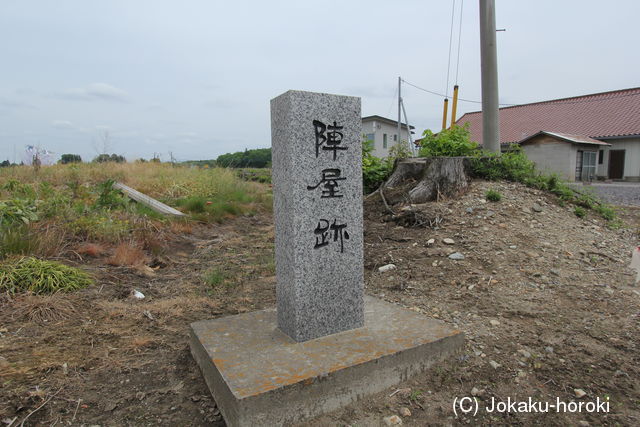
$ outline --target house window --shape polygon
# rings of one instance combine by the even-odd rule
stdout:
[[[397,134],[394,134],[394,139],[393,137],[395,143],[396,141],[397,143]]]
[[[387,133],[383,134],[383,148],[386,149],[388,144],[387,139],[387,134],[385,134]]]
[[[365,142],[369,143],[373,149],[374,147],[375,149],[375,135],[374,133],[370,133],[365,135]]]
[[[598,159],[598,165],[603,164],[604,154],[604,150],[599,150]]]

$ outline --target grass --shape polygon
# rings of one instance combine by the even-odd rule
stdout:
[[[573,211],[576,216],[580,218],[584,218],[585,217],[587,213],[584,207],[578,206],[576,206]]]
[[[492,202],[498,202],[502,199],[502,195],[497,191],[492,189],[489,189],[486,193],[485,195],[486,199]]]
[[[66,241],[72,240],[103,244],[118,244],[129,241],[146,242],[148,236],[166,230],[175,233],[190,232],[193,221],[221,223],[239,215],[249,215],[271,209],[272,197],[267,185],[241,180],[236,171],[219,168],[203,169],[180,167],[157,163],[85,164],[43,166],[37,174],[28,166],[0,168],[0,230],[13,230],[0,232],[0,258],[12,255],[46,255],[59,253]],[[188,219],[164,216],[141,204],[131,201],[112,186],[117,180],[172,206],[177,206],[189,215]],[[47,239],[39,239],[42,221],[51,225]],[[254,170],[253,172],[268,175],[268,170]]]
[[[0,231],[0,256],[5,257],[12,255],[26,255],[36,252],[38,245],[37,239],[26,225],[19,225],[11,228],[6,228]]]
[[[223,270],[219,269],[211,269],[205,273],[203,278],[205,283],[213,288],[216,288],[224,283],[227,278],[227,274]]]
[[[13,294],[21,292],[30,292],[36,294],[45,294],[54,293],[59,291],[66,292],[83,288],[92,284],[93,280],[88,274],[78,269],[56,262],[46,261],[31,257],[25,257],[0,263],[0,290]]]

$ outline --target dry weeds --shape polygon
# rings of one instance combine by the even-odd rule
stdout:
[[[149,262],[149,259],[143,250],[131,243],[122,243],[117,246],[114,252],[114,255],[107,260],[107,264],[114,266],[140,266]]]
[[[59,294],[36,296],[38,295],[26,295],[18,297],[13,301],[9,310],[11,316],[18,319],[25,319],[42,325],[68,319],[75,316],[77,312],[72,302],[66,297]]]
[[[94,243],[84,243],[79,245],[76,251],[80,254],[94,258],[101,256],[105,253],[105,249],[102,245]]]

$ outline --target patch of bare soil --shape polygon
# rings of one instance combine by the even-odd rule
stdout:
[[[640,289],[634,285],[635,274],[628,268],[631,251],[637,243],[637,211],[623,213],[632,227],[610,231],[598,218],[579,219],[552,196],[514,184],[473,182],[470,191],[458,199],[416,206],[412,211],[392,206],[399,215],[393,219],[376,196],[367,200],[365,208],[365,284],[367,293],[443,320],[465,332],[468,341],[463,353],[398,386],[311,421],[306,425],[381,425],[384,417],[399,415],[405,425],[498,424],[575,425],[579,423],[634,425],[640,424],[640,350]],[[164,252],[149,256],[146,268],[107,265],[114,248],[96,256],[65,260],[93,271],[98,280],[94,287],[62,297],[20,297],[0,300],[0,419],[28,425],[225,425],[188,350],[188,323],[268,307],[275,305],[272,217],[239,217],[225,225],[194,227],[191,234],[173,235],[164,244]],[[480,411],[476,417],[454,417],[452,399],[473,394],[481,401],[533,398],[538,401],[610,399],[609,414],[491,414]],[[483,196],[489,187],[503,194],[501,202],[487,202]],[[393,262],[398,268],[381,274],[377,268]],[[133,288],[146,295],[142,301],[129,297]],[[448,258],[455,251],[465,256],[461,261]],[[579,399],[574,389],[583,389],[587,394]]]
[[[162,253],[149,257],[148,265],[126,267],[109,265],[117,247],[98,256],[82,256],[64,261],[91,271],[98,280],[96,285],[77,293],[44,297],[36,296],[4,297],[0,303],[0,422],[29,425],[167,425],[184,426],[225,425],[188,348],[188,324],[194,321],[261,309],[275,304],[275,273],[273,265],[273,228],[271,217],[236,218],[227,225],[194,227],[192,234],[170,236]],[[206,280],[211,270],[224,276],[224,281],[211,283]],[[132,290],[140,291],[146,297],[140,300],[130,297]]]

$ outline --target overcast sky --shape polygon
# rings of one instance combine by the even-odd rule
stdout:
[[[102,137],[108,129],[110,150],[132,159],[160,154],[167,161],[170,150],[178,160],[214,158],[226,152],[270,146],[269,99],[291,89],[361,96],[363,114],[396,118],[397,76],[419,86],[442,94],[446,87],[452,0],[280,1],[167,1],[7,0],[0,2],[0,159],[19,160],[26,144],[38,145],[55,153],[76,153],[89,160],[102,150]],[[594,1],[576,0],[496,0],[497,26],[507,31],[497,33],[500,102],[509,104],[530,102],[640,86],[639,22],[640,4],[637,0]],[[464,4],[458,81],[461,98],[481,100],[479,48],[478,0],[465,0]],[[443,99],[406,85],[402,88],[409,121],[420,132],[426,128],[439,129]],[[449,92],[455,80],[458,26],[461,0],[457,0]],[[480,104],[460,102],[459,113],[480,110]]]

